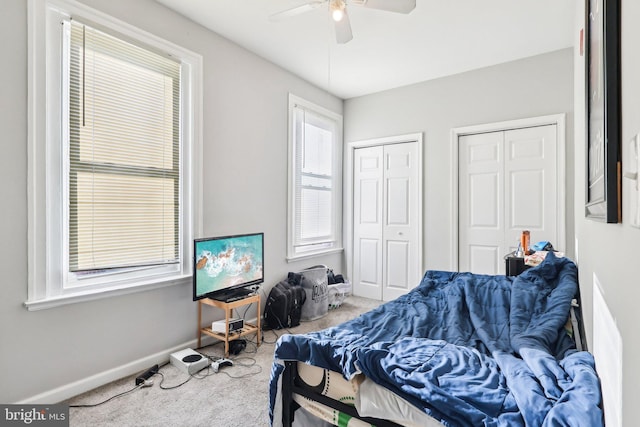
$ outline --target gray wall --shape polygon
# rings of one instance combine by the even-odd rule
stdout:
[[[629,426],[640,416],[640,408],[635,403],[635,384],[640,383],[640,342],[637,338],[637,302],[640,298],[636,249],[640,240],[640,230],[627,224],[608,225],[583,219],[584,169],[584,86],[583,59],[575,53],[575,108],[574,104],[572,52],[563,51],[346,101],[345,106],[345,141],[416,132],[425,132],[425,268],[450,268],[449,128],[567,111],[567,210],[569,235],[575,223],[575,253],[580,265],[580,278],[588,339],[592,337],[591,291],[593,273],[599,277],[607,304],[623,338],[623,416]],[[1,131],[0,182],[0,259],[2,294],[0,301],[0,403],[16,402],[57,388],[126,366],[132,373],[147,367],[135,365],[135,361],[192,340],[197,310],[185,285],[28,313],[22,306],[27,297],[27,13],[25,0],[2,0],[0,10],[5,22],[0,28],[4,56],[12,65],[0,68],[0,127]],[[85,1],[90,5],[204,55],[204,234],[264,230],[266,234],[266,279],[271,285],[288,271],[304,267],[307,263],[287,264],[284,259],[286,244],[286,106],[289,91],[340,113],[341,101],[173,13],[150,0]],[[640,53],[631,41],[640,40],[640,29],[635,23],[640,16],[640,2],[623,0],[622,105],[624,142],[640,131]],[[341,268],[340,255],[314,260]],[[578,3],[576,34],[582,27],[583,5]],[[572,121],[575,109],[575,152]],[[220,180],[234,185],[220,187]]]
[[[640,414],[637,386],[640,382],[640,341],[638,331],[638,302],[640,298],[638,251],[640,243],[640,229],[630,226],[628,199],[624,197],[632,188],[633,182],[624,178],[623,182],[623,224],[607,224],[585,219],[584,214],[584,197],[575,197],[576,225],[576,251],[578,255],[580,282],[588,337],[593,336],[593,317],[592,302],[594,275],[598,278],[605,302],[616,324],[622,339],[622,417],[624,426],[636,425]],[[622,96],[622,140],[623,147],[622,162],[624,171],[632,160],[628,152],[628,143],[640,130],[640,52],[637,47],[637,42],[640,38],[640,28],[637,24],[640,14],[640,2],[633,0],[622,0],[622,36],[621,92]],[[583,195],[585,186],[585,123],[583,114],[576,114],[575,195]],[[575,111],[585,111],[584,85],[584,58],[575,53],[576,84]],[[576,37],[583,26],[584,12],[584,2],[576,2]],[[601,374],[611,367],[603,366],[598,368]]]
[[[451,244],[452,219],[450,189],[451,181],[451,128],[562,113],[566,113],[567,127],[566,139],[567,213],[567,242],[573,242],[573,59],[572,48],[559,51],[374,94],[346,100],[344,108],[345,130],[345,143],[373,138],[419,132],[424,132],[424,213],[423,224],[424,236],[423,269],[452,269]],[[572,253],[573,247],[560,249]]]
[[[185,344],[194,339],[197,320],[197,305],[191,301],[191,288],[184,284],[156,290],[31,312],[22,307],[27,295],[27,0],[2,0],[0,10],[4,22],[0,31],[7,66],[0,67],[0,126],[2,130],[0,166],[1,234],[0,256],[2,292],[0,303],[0,402],[11,403],[54,391],[43,396],[63,396],[69,390],[78,390],[146,369],[149,361],[144,358]],[[290,92],[342,114],[342,101],[182,17],[151,0],[85,0],[88,5],[200,54],[204,57],[204,177],[204,235],[265,231],[265,283],[270,286],[292,271],[317,263],[329,264],[341,272],[341,254],[288,264],[286,259],[287,155],[287,105]]]

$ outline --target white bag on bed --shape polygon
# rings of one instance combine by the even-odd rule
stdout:
[[[301,316],[301,321],[309,321],[321,318],[327,314],[328,310],[328,289],[327,266],[314,266],[299,272],[302,276],[301,285],[305,291],[306,295],[306,300],[302,307]]]

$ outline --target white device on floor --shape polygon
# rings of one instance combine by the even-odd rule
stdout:
[[[201,354],[189,348],[176,352],[170,355],[170,363],[182,371],[190,375],[192,375],[209,366],[209,359]]]

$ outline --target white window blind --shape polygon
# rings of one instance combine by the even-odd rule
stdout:
[[[320,246],[330,246],[336,243],[336,202],[335,163],[334,165],[337,127],[335,120],[296,105],[293,109],[293,132],[295,144],[295,200],[294,247],[296,252],[311,250]]]
[[[88,272],[107,269],[178,263],[180,254],[180,64],[167,57],[117,38],[76,21],[65,22],[69,61],[68,80],[68,234],[68,267],[70,272]]]

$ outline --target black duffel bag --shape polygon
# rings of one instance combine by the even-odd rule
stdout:
[[[300,286],[293,285],[287,280],[283,280],[278,283],[271,289],[265,306],[264,317],[266,326],[270,329],[280,329],[298,326],[300,322],[302,307],[306,299],[306,294],[304,289]]]

